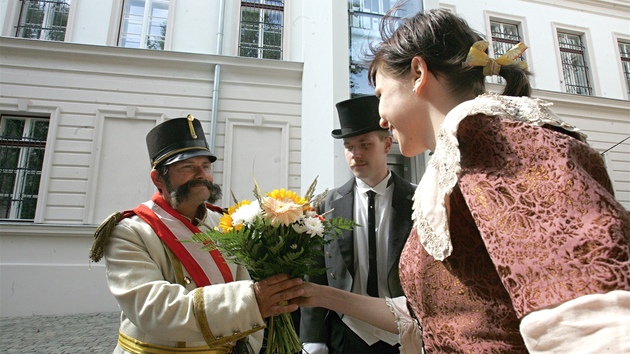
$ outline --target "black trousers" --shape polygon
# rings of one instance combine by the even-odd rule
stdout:
[[[329,315],[330,331],[330,342],[327,343],[329,350],[329,354],[399,354],[399,344],[393,346],[383,341],[379,341],[370,346],[366,343],[343,322],[335,312],[330,311]]]

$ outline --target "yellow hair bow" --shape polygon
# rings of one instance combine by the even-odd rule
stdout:
[[[486,76],[498,75],[501,67],[508,65],[517,65],[523,69],[527,69],[527,63],[524,61],[515,61],[515,59],[521,55],[528,47],[522,43],[518,43],[505,53],[496,59],[490,58],[486,53],[488,46],[488,41],[478,41],[473,44],[470,49],[466,59],[463,64],[465,66],[483,66],[483,74]]]

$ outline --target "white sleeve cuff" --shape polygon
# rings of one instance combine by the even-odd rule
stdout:
[[[411,316],[408,310],[406,297],[402,296],[401,297],[391,298],[386,298],[385,300],[390,310],[396,318],[396,321],[399,333],[400,347],[400,352],[404,354],[418,354],[423,353],[422,348],[422,329],[420,324],[413,318]]]
[[[521,320],[520,331],[526,346],[530,353],[542,354],[549,353],[630,353],[630,342],[627,338],[630,334],[630,291],[618,290],[603,294],[596,294],[586,295],[566,302],[552,308],[535,311],[528,314]]]
[[[303,345],[303,349],[302,353],[305,354],[328,354],[329,352],[327,345],[324,343],[304,343]]]

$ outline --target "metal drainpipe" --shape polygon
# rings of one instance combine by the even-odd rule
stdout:
[[[220,85],[221,68],[221,64],[215,64],[214,84],[212,98],[211,119],[210,142],[210,148],[213,153],[215,153],[216,136],[216,130],[218,115],[218,109]],[[222,55],[222,47],[224,24],[225,0],[220,0],[219,17],[219,22],[217,38],[217,55]],[[212,165],[213,169],[214,165]]]

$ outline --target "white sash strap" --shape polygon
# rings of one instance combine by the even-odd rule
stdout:
[[[202,247],[199,243],[191,242],[182,242],[183,246],[199,265],[206,275],[212,284],[219,284],[226,283],[219,269],[208,251],[200,249]],[[143,204],[153,211],[159,219],[173,234],[179,241],[191,239],[192,234],[191,230],[182,222],[170,214],[168,212],[152,201],[148,201]]]

